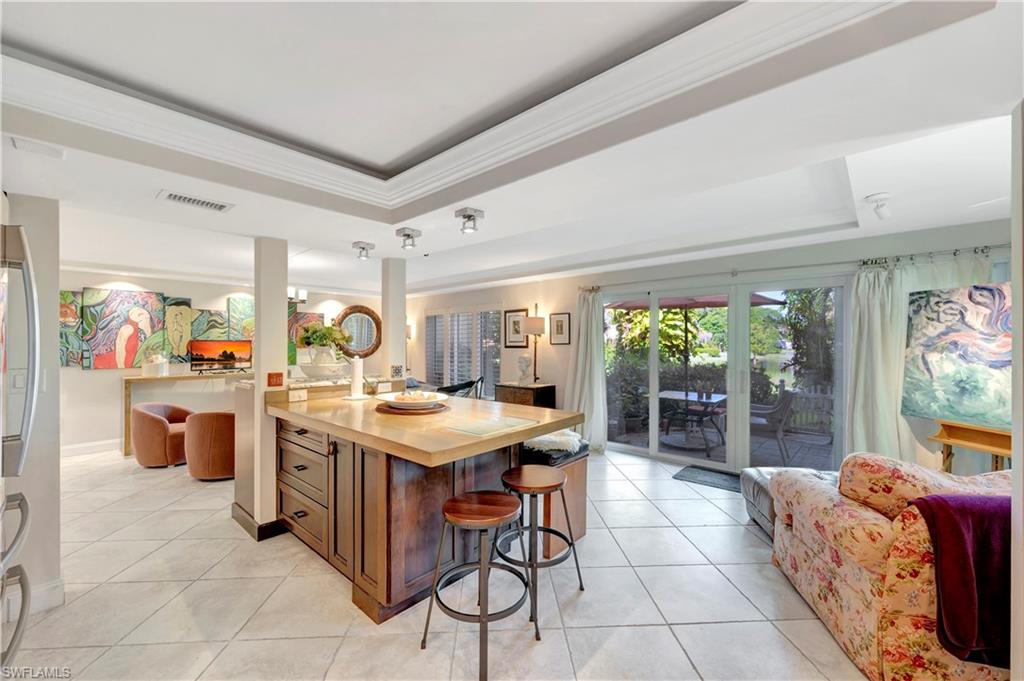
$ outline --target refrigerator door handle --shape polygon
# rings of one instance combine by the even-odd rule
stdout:
[[[31,589],[27,575],[22,565],[16,565],[2,576],[3,591],[6,591],[7,586],[16,583],[20,585],[21,601],[17,623],[8,645],[0,654],[0,665],[8,667],[19,648],[23,635],[28,623],[31,601]]]
[[[5,573],[10,564],[17,555],[26,537],[30,522],[30,507],[26,497],[21,492],[7,495],[4,511],[9,511],[16,508],[20,510],[20,522],[14,538],[9,547],[3,550],[0,560],[0,574]]]

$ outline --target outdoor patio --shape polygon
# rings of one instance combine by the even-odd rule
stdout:
[[[833,460],[833,446],[826,436],[814,434],[791,433],[786,435],[784,439],[789,451],[789,466],[810,468],[818,470],[835,470],[836,466]],[[756,435],[750,435],[750,467],[777,467],[783,465],[779,447],[775,438]],[[630,445],[644,449],[648,448],[648,437],[646,432],[637,432],[617,435],[608,442]],[[724,464],[726,449],[719,444],[717,433],[708,428],[707,433],[712,444],[710,460]],[[708,460],[702,449],[686,450],[668,445],[662,445],[659,452],[666,454],[685,454],[695,458]]]

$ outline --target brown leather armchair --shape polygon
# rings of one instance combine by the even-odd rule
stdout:
[[[234,414],[230,412],[200,412],[191,414],[186,420],[185,437],[185,450],[189,473],[193,477],[200,480],[214,480],[234,478]]]
[[[160,403],[140,403],[133,406],[131,413],[131,444],[136,459],[139,464],[146,467],[163,467],[185,463],[185,434],[186,418],[194,412],[186,408],[176,405]]]

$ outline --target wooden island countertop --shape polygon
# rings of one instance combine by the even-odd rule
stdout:
[[[358,401],[346,400],[337,395],[312,398],[306,401],[288,403],[286,392],[268,394],[266,409],[268,414],[309,428],[316,429],[427,467],[436,467],[520,443],[535,437],[580,424],[584,421],[583,413],[474,399],[453,397],[447,401],[448,410],[432,415],[399,415],[383,414],[376,411],[379,401],[374,398]],[[454,429],[479,427],[505,418],[528,420],[532,423],[517,423],[495,432],[478,435]]]

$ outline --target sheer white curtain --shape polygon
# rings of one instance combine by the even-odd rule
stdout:
[[[900,414],[909,295],[913,291],[960,287],[989,282],[993,267],[988,258],[970,255],[921,264],[863,268],[855,275],[853,284],[851,370],[849,413],[852,451],[869,451],[906,461],[916,462],[921,448],[905,418]]]
[[[582,412],[587,416],[580,433],[589,441],[592,450],[601,451],[605,448],[607,437],[607,410],[604,377],[604,312],[599,289],[582,289],[578,295],[577,316],[579,327],[578,340],[573,350],[573,360],[569,367],[566,409]]]

